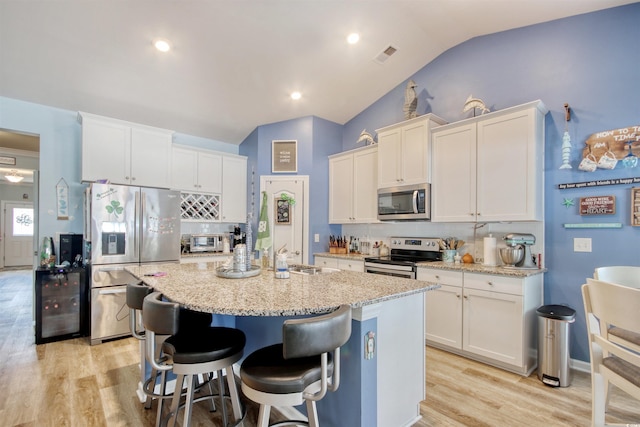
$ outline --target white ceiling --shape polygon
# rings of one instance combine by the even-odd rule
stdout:
[[[256,126],[309,115],[314,115],[343,124],[449,48],[477,36],[635,2],[624,0],[213,0],[0,0],[0,95],[74,111],[79,110],[173,130],[238,145]],[[160,37],[170,40],[174,48],[166,55],[153,50],[152,39]],[[372,59],[390,44],[399,50],[382,65]],[[355,30],[361,34],[361,42],[354,46],[346,44],[346,36]],[[303,98],[295,103],[288,96],[294,90],[302,91]]]

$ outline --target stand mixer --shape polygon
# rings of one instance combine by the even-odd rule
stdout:
[[[530,248],[534,244],[536,240],[535,236],[531,234],[509,233],[502,238],[508,247],[522,247],[524,250],[524,255],[522,260],[514,265],[516,268],[529,269],[535,269],[539,268],[534,263]]]

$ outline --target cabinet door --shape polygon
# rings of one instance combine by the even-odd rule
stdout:
[[[425,293],[425,339],[436,343],[457,349],[462,349],[462,288],[453,286],[441,285],[441,287]]]
[[[329,158],[329,223],[348,223],[353,222],[354,218],[352,206],[353,206],[353,154],[350,154],[342,156]]]
[[[197,181],[198,191],[218,194],[222,193],[223,156],[218,154],[206,152],[199,152],[198,154]],[[246,164],[244,168],[246,171]]]
[[[402,184],[401,179],[402,157],[401,155],[402,151],[401,145],[402,139],[402,133],[400,127],[378,135],[378,188],[393,187]]]
[[[377,173],[378,163],[377,148],[374,147],[360,152],[354,153],[353,158],[353,216],[356,222],[368,223],[377,222]]]
[[[188,192],[197,192],[198,188],[197,179],[197,150],[185,149],[177,147],[172,148],[171,184],[170,188]]]
[[[246,221],[247,195],[247,157],[223,156],[222,179],[222,222],[233,222],[237,223]]]
[[[492,221],[529,220],[542,219],[537,217],[538,210],[536,178],[543,170],[537,170],[536,149],[535,110],[529,109],[486,120],[479,121],[477,125],[477,203],[478,221]]]
[[[158,129],[131,127],[131,184],[151,187],[170,188],[171,159],[171,149],[172,139],[171,132]]]
[[[130,158],[129,156],[131,139],[130,127],[121,124],[98,120],[94,120],[83,116],[82,123],[82,181],[95,181],[101,179],[108,179],[115,184],[130,184]]]
[[[364,272],[364,261],[352,260],[342,259],[338,259],[338,269],[343,270],[362,272]]]
[[[338,260],[335,258],[323,257],[319,256],[315,256],[315,264],[316,266],[333,268],[338,268]]]
[[[522,296],[464,288],[463,315],[463,350],[515,366],[521,367],[523,363],[523,300]]]
[[[402,160],[401,173],[401,182],[403,185],[424,183],[431,181],[428,158],[429,152],[427,128],[427,123],[423,121],[424,122],[412,124],[402,128],[402,143],[401,156]]]
[[[472,123],[464,125],[434,131],[432,135],[433,156],[432,191],[432,222],[465,222],[476,221],[476,124]]]

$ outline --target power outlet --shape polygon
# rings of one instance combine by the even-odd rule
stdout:
[[[574,252],[592,252],[592,239],[590,238],[574,238]]]
[[[317,233],[315,234],[314,235],[314,242],[317,243],[320,241],[320,237],[318,233]]]

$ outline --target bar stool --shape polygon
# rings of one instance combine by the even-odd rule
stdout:
[[[343,305],[333,312],[328,314],[309,318],[286,320],[283,325],[283,342],[260,349],[252,353],[243,361],[240,372],[242,390],[246,397],[260,405],[257,427],[268,427],[271,406],[295,406],[306,402],[308,421],[288,421],[272,424],[272,426],[301,424],[313,427],[318,427],[318,420],[316,402],[322,399],[328,390],[333,391],[338,390],[340,379],[340,347],[347,342],[351,334],[351,306]]]
[[[211,394],[194,400],[194,393],[197,386],[197,376],[207,376],[213,372],[217,372],[219,393],[224,425],[228,424],[224,398],[225,390],[222,371],[226,370],[227,382],[235,420],[240,421],[244,417],[233,372],[233,364],[241,359],[246,341],[244,333],[238,329],[223,327],[205,327],[181,328],[180,308],[178,304],[161,300],[162,295],[158,292],[153,292],[144,299],[142,315],[144,326],[147,332],[146,347],[146,354],[150,364],[160,372],[171,371],[178,376],[169,414],[167,415],[175,426],[181,402],[181,386],[186,378],[187,385],[185,397],[183,427],[190,426],[193,403],[205,399],[211,399]],[[170,335],[162,344],[159,357],[154,354],[154,340],[157,335]]]

